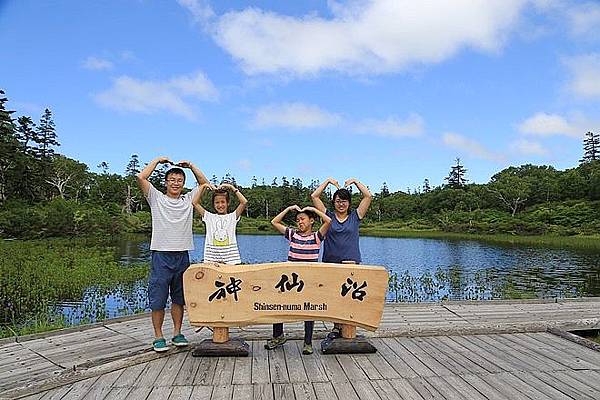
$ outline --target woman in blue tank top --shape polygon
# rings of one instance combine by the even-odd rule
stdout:
[[[355,178],[349,179],[344,183],[344,188],[340,188],[340,186],[336,180],[332,178],[328,178],[312,193],[311,197],[314,207],[327,214],[332,220],[328,233],[327,240],[324,241],[323,255],[322,262],[339,263],[348,262],[357,264],[361,262],[361,258],[359,244],[359,229],[360,221],[365,217],[372,200],[372,196],[367,187]],[[333,211],[327,210],[320,197],[322,193],[330,183],[337,188],[332,201]],[[351,195],[348,189],[353,183],[356,186],[363,196],[359,205],[356,209],[351,209]]]

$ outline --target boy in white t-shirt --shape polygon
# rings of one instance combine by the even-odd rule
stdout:
[[[228,264],[240,264],[241,262],[236,237],[236,227],[240,217],[246,207],[247,200],[239,190],[235,186],[226,183],[221,185],[215,189],[211,184],[205,184],[201,185],[192,202],[195,209],[201,215],[206,227],[206,233],[204,249],[204,262],[216,262]],[[213,190],[212,196],[212,203],[216,213],[212,213],[204,209],[200,203],[202,195],[206,189]],[[234,212],[228,213],[229,202],[230,202],[229,190],[236,194],[239,204]]]

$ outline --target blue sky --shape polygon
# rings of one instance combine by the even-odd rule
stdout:
[[[270,183],[274,176],[299,177],[307,184],[313,179],[357,177],[377,192],[385,181],[392,191],[420,186],[427,177],[434,186],[442,183],[456,157],[461,157],[471,181],[482,183],[507,166],[528,163],[553,165],[560,169],[576,166],[582,151],[581,139],[587,130],[600,132],[600,1],[531,0],[468,0],[415,2],[402,0],[296,1],[200,1],[109,0],[98,2],[66,1],[0,0],[0,39],[4,49],[0,59],[0,84],[10,99],[9,108],[38,120],[45,106],[53,110],[62,153],[88,164],[93,172],[101,161],[107,161],[113,172],[123,173],[131,154],[137,154],[144,163],[159,155],[194,161],[208,176],[232,173],[240,184],[249,185],[253,175]]]

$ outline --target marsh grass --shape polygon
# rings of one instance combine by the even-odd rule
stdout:
[[[114,261],[114,250],[103,242],[93,238],[83,239],[60,239],[25,241],[0,241],[0,337],[24,334],[58,328],[69,324],[58,305],[67,302],[80,303],[86,293],[94,293],[95,301],[87,301],[78,319],[81,322],[104,319],[106,305],[104,299],[106,295],[113,292],[117,286],[130,284],[147,278],[147,263],[122,265]]]

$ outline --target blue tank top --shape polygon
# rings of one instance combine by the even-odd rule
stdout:
[[[343,261],[353,261],[357,263],[361,263],[361,258],[359,244],[359,231],[360,219],[355,209],[353,209],[346,220],[340,223],[333,212],[327,209],[326,213],[332,220],[331,225],[326,235],[326,239],[323,246],[323,262],[340,263]]]

